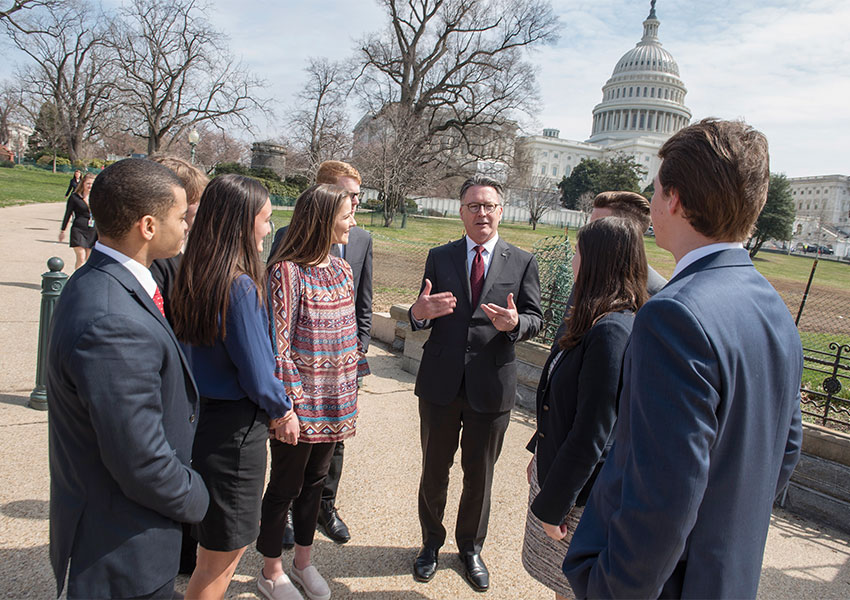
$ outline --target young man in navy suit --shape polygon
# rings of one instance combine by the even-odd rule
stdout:
[[[774,288],[756,271],[742,243],[750,234],[766,199],[769,176],[767,140],[745,123],[707,119],[677,132],[658,152],[663,161],[654,184],[651,213],[657,244],[672,253],[677,264],[670,282],[638,311],[625,358],[615,445],[594,487],[564,563],[564,570],[578,598],[755,598],[773,502],[788,481],[799,456],[802,436],[800,415],[801,343],[791,315]]]
[[[68,568],[68,598],[172,598],[181,541],[181,522],[199,522],[206,513],[209,498],[202,478],[189,467],[198,407],[198,392],[176,339],[164,315],[162,297],[149,269],[153,259],[172,257],[180,251],[186,230],[186,195],[178,177],[167,168],[145,159],[126,159],[106,168],[95,180],[90,197],[91,211],[98,224],[99,239],[87,263],[71,276],[57,304],[49,346],[47,382],[49,411],[50,509],[50,555],[59,594],[63,588]]]

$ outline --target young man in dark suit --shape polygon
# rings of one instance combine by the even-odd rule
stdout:
[[[614,447],[595,484],[565,560],[564,570],[578,598],[756,598],[773,500],[788,481],[799,456],[801,443],[800,386],[803,350],[792,317],[774,288],[757,272],[741,243],[749,237],[766,199],[769,176],[767,140],[745,123],[707,119],[678,131],[662,146],[651,211],[657,244],[672,253],[677,262],[672,280],[637,312],[624,363],[618,422]]]
[[[460,440],[464,482],[456,526],[456,539],[468,582],[477,592],[489,589],[489,573],[480,555],[488,527],[492,478],[516,396],[517,379],[514,343],[535,336],[542,323],[537,262],[533,255],[507,243],[497,235],[503,209],[501,187],[497,181],[478,175],[463,183],[460,194],[460,213],[467,236],[431,250],[427,257],[421,294],[409,310],[412,329],[431,328],[417,375],[415,392],[419,399],[420,427],[423,462],[418,505],[424,545],[414,561],[414,577],[419,581],[429,581],[436,572],[439,548],[445,543],[446,531],[442,521],[446,502],[449,471]]]
[[[90,198],[91,210],[98,223],[99,239],[88,262],[71,276],[57,304],[48,352],[49,453],[51,480],[50,509],[50,555],[59,593],[63,590],[68,562],[68,598],[171,598],[178,567],[182,522],[198,522],[205,515],[209,497],[202,478],[189,467],[198,407],[197,390],[175,336],[164,317],[160,292],[148,268],[154,259],[174,256],[181,248],[186,229],[186,195],[179,179],[168,169],[145,159],[126,159],[107,168],[95,179]]]
[[[352,268],[355,293],[355,309],[358,331],[358,338],[366,352],[371,339],[372,305],[372,237],[366,230],[356,226],[349,230],[349,239],[346,245],[339,244],[332,247],[331,253],[346,260]],[[317,525],[334,543],[343,544],[350,540],[350,530],[340,517],[336,505],[336,497],[341,476],[344,456],[344,442],[338,441],[335,446],[328,474],[324,485]],[[356,211],[359,202],[361,179],[359,172],[348,163],[330,160],[320,164],[316,177],[316,184],[324,183],[337,185],[347,190],[351,196],[352,210]],[[294,534],[289,517],[284,533],[284,548],[292,548],[294,544]],[[276,232],[271,251],[271,256],[287,232],[287,227],[282,227]]]

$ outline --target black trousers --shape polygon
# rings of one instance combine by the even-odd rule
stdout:
[[[327,475],[322,492],[321,501],[321,508],[323,512],[328,512],[334,508],[342,471],[344,455],[344,441],[341,440],[335,443]]]
[[[500,454],[504,437],[510,418],[510,411],[487,413],[472,411],[464,395],[462,394],[447,406],[439,406],[421,399],[419,400],[420,432],[422,451],[422,471],[419,488],[418,507],[424,546],[438,549],[445,543],[446,530],[443,524],[450,470],[459,441],[461,449],[461,464],[463,472],[463,484],[455,532],[458,549],[461,554],[479,553],[486,537],[489,517],[494,466]]]
[[[292,508],[295,543],[301,546],[310,546],[313,542],[322,490],[331,459],[335,442],[311,444],[301,442],[294,446],[270,439],[271,459],[271,470],[269,482],[262,502],[260,531],[256,545],[258,551],[266,557],[274,558],[282,555],[282,542],[287,512]]]

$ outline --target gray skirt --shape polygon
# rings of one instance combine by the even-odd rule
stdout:
[[[573,535],[583,512],[583,507],[574,506],[568,514],[565,523],[567,527],[567,535],[561,540],[555,540],[546,535],[541,521],[532,512],[531,505],[540,490],[537,475],[537,456],[535,452],[532,464],[532,473],[522,554],[522,562],[525,569],[533,578],[560,595],[570,599],[574,597],[572,589],[562,570],[562,565]]]

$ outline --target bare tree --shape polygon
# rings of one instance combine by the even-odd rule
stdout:
[[[3,81],[0,85],[0,144],[9,146],[12,136],[11,128],[12,120],[19,116],[22,111],[22,102],[21,93],[17,86],[13,85],[11,81]]]
[[[538,100],[534,68],[523,60],[524,50],[555,39],[558,22],[548,1],[536,0],[381,0],[390,22],[387,31],[370,35],[361,43],[356,60],[359,65],[355,88],[372,121],[362,122],[360,138],[355,128],[355,150],[361,150],[364,157],[387,156],[387,162],[367,169],[382,179],[367,182],[371,185],[392,191],[385,201],[385,211],[391,213],[403,204],[404,193],[416,188],[418,182],[478,169],[479,165],[509,162],[516,114],[534,112]],[[393,144],[393,149],[376,152],[363,147],[362,139],[377,138],[380,144]]]
[[[217,125],[235,123],[250,131],[249,112],[255,109],[265,110],[264,102],[255,96],[263,83],[251,75],[230,55],[224,34],[215,30],[203,15],[209,8],[193,0],[133,0],[122,12],[122,18],[110,37],[121,71],[117,86],[122,103],[132,116],[134,134],[147,140],[148,154],[167,149],[175,139],[182,139],[184,133],[195,123],[206,122]]]
[[[0,9],[0,21],[4,20],[12,22],[14,25],[14,19],[13,14],[23,9],[30,9],[41,6],[54,6],[59,3],[59,0],[13,0],[8,8]]]
[[[31,60],[20,72],[19,77],[25,94],[37,100],[31,104],[39,107],[46,101],[56,106],[57,118],[63,130],[70,159],[74,162],[80,158],[80,149],[84,139],[96,132],[98,123],[111,107],[109,103],[113,80],[108,50],[104,45],[103,15],[95,13],[90,4],[78,1],[52,3],[49,9],[37,10],[16,21],[3,20],[10,41]]]
[[[534,230],[540,220],[546,212],[559,206],[560,192],[554,183],[546,177],[537,176],[532,178],[528,187],[515,187],[509,188],[510,203],[515,206],[527,208],[529,215],[529,220]]]
[[[307,82],[297,96],[297,103],[291,112],[289,123],[290,138],[297,151],[304,154],[307,172],[312,176],[322,161],[347,156],[350,143],[348,131],[349,127],[345,104],[346,100],[344,87],[347,79],[344,65],[337,62],[331,62],[324,58],[310,58],[306,68]]]

